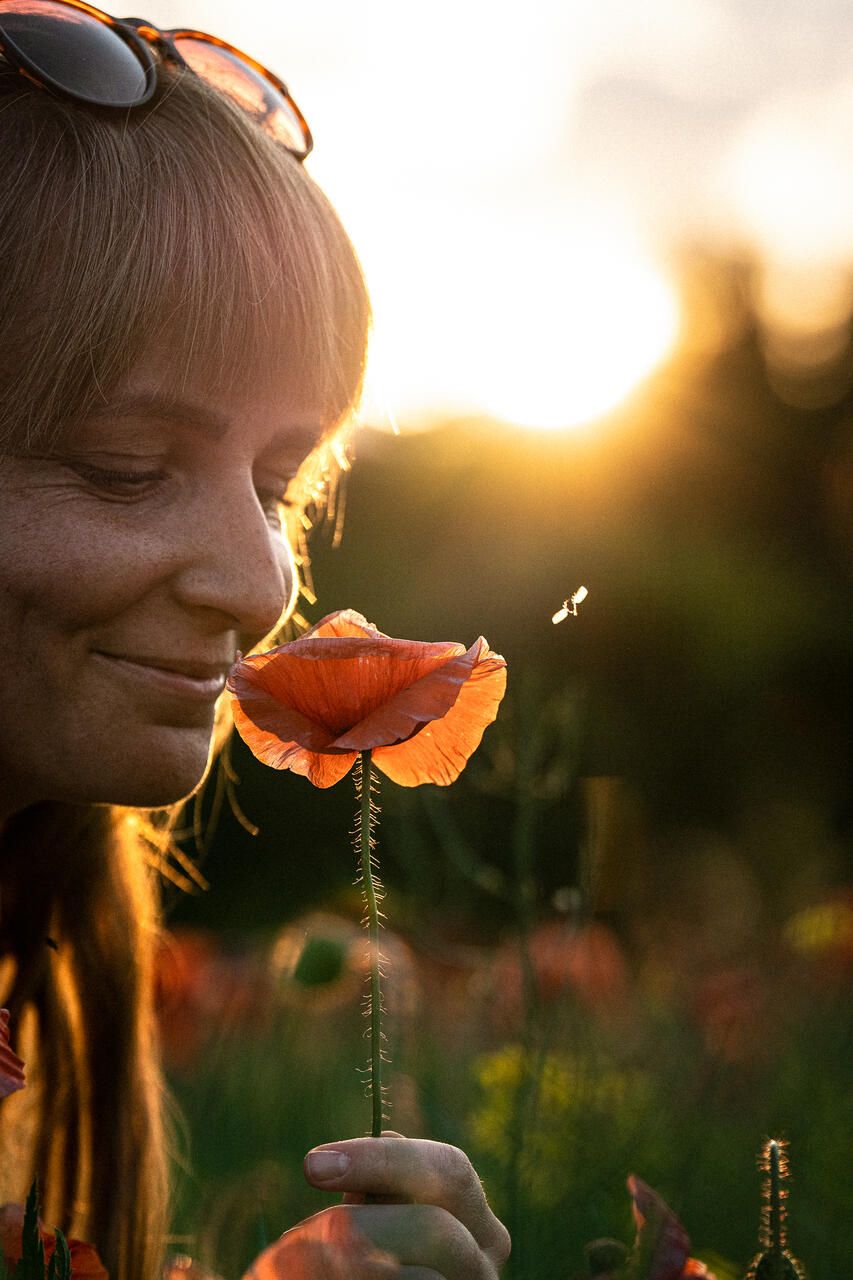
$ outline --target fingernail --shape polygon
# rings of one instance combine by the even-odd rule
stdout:
[[[307,1170],[312,1178],[322,1181],[337,1179],[347,1171],[351,1163],[350,1157],[342,1152],[331,1150],[311,1152],[306,1158]]]

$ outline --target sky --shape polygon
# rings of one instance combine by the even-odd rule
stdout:
[[[674,348],[682,319],[671,264],[678,246],[695,242],[755,246],[766,266],[758,300],[772,326],[829,330],[850,303],[846,264],[853,259],[853,10],[847,0],[581,0],[528,0],[524,6],[496,0],[434,0],[428,7],[401,0],[315,0],[300,6],[250,0],[147,0],[146,16],[163,27],[191,26],[222,36],[268,65],[286,81],[309,121],[316,141],[309,167],[337,207],[363,261],[377,314],[365,413],[377,421],[412,426],[449,414],[487,414],[524,426],[582,429],[619,402]]]

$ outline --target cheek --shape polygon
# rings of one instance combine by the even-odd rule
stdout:
[[[95,533],[87,522],[56,519],[47,531],[19,531],[8,538],[0,531],[5,553],[0,564],[0,596],[5,624],[14,623],[17,631],[29,632],[46,630],[70,633],[113,617],[144,593],[152,564],[142,539],[115,531],[105,536],[102,530]],[[20,633],[19,640],[25,644],[34,637]]]

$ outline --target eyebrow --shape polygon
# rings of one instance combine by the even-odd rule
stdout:
[[[221,439],[229,430],[231,421],[226,414],[196,402],[154,393],[142,392],[122,395],[92,410],[91,418],[124,418],[138,416],[148,416],[206,432],[216,439]],[[282,427],[278,440],[271,442],[302,445],[309,451],[319,444],[326,433],[323,425],[316,419],[296,419]]]

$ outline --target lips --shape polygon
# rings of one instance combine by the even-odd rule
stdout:
[[[228,673],[233,663],[227,659],[176,658],[143,654],[131,655],[92,650],[91,658],[97,666],[127,687],[143,693],[145,699],[176,699],[211,705],[216,701],[223,691]]]
[[[205,681],[216,679],[224,679],[228,674],[235,661],[234,657],[212,661],[200,659],[175,658],[97,651],[102,656],[146,667],[183,675],[193,679]]]

